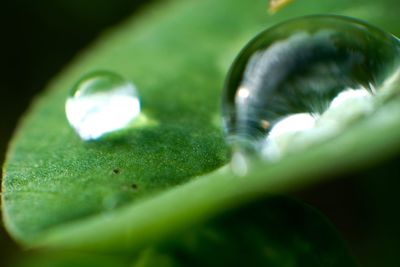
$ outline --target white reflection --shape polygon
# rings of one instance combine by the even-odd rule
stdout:
[[[240,87],[237,93],[236,99],[238,100],[236,101],[239,101],[243,99],[247,99],[249,97],[250,93],[249,89],[245,87]]]
[[[268,136],[268,138],[275,138],[281,136],[285,134],[291,133],[308,130],[313,128],[315,125],[316,120],[313,116],[308,113],[298,113],[300,114],[295,114],[287,117],[283,119],[276,124],[274,126],[270,132]]]
[[[342,92],[335,97],[332,101],[329,108],[336,108],[342,105],[346,104],[346,102],[351,101],[358,99],[363,99],[370,98],[373,96],[366,89],[362,88],[360,89],[349,89]]]
[[[277,160],[287,153],[306,148],[313,144],[326,140],[342,132],[344,127],[371,112],[374,108],[373,96],[365,88],[358,89],[348,89],[340,93],[334,98],[326,111],[320,115],[312,115],[309,113],[301,113],[295,114],[285,117],[275,124],[268,135],[266,139],[262,141],[261,150],[263,157],[269,160]]]
[[[299,113],[297,114],[291,115],[284,118],[274,125],[267,137],[262,146],[262,155],[266,158],[270,160],[275,160],[280,158],[285,150],[286,150],[286,146],[290,144],[290,140],[294,134],[315,128],[316,118],[308,113]]]
[[[399,84],[400,80],[400,65],[395,72],[387,78],[380,89],[382,92],[382,93],[390,96],[392,93],[396,93],[397,92],[397,88],[395,85]]]
[[[238,151],[237,151],[233,153],[231,162],[230,163],[231,168],[232,172],[236,174],[238,176],[245,176],[248,172],[248,168],[249,168],[246,156],[242,153]]]
[[[66,105],[66,113],[69,121],[83,140],[87,140],[96,139],[107,133],[123,128],[139,115],[140,111],[140,103],[133,87],[128,85],[114,89],[110,92],[104,93],[97,93],[90,95],[75,97],[68,99]]]

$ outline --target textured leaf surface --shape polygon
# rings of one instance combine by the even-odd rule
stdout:
[[[300,15],[320,13],[332,13],[359,17],[394,33],[400,33],[400,28],[396,27],[399,9],[396,0],[374,1],[324,1],[310,0],[296,1],[272,17],[266,11],[266,1],[229,0],[175,1],[159,3],[142,16],[127,22],[118,29],[102,38],[50,85],[48,90],[34,104],[23,121],[11,145],[5,166],[3,188],[3,212],[7,228],[14,237],[26,245],[41,245],[93,249],[131,249],[161,238],[217,214],[225,209],[261,196],[266,192],[285,191],[317,181],[333,171],[342,171],[382,159],[400,149],[400,107],[395,96],[369,118],[354,126],[347,132],[330,143],[316,147],[297,157],[290,157],[276,164],[268,166],[256,162],[246,178],[236,178],[225,168],[211,172],[227,162],[228,151],[222,138],[220,126],[219,98],[225,74],[231,62],[242,46],[255,34],[274,23]],[[108,137],[101,141],[86,143],[81,142],[68,125],[64,113],[64,103],[70,87],[83,73],[98,69],[106,69],[118,72],[134,82],[139,88],[147,121],[120,134]]]

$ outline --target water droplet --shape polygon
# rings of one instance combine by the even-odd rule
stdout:
[[[70,94],[66,102],[66,115],[69,122],[78,134],[84,140],[92,140],[97,139],[108,133],[123,129],[139,115],[140,111],[140,104],[138,95],[135,86],[117,74],[106,71],[97,71],[83,76],[72,89]]]
[[[223,98],[223,119],[228,141],[237,150],[259,155],[269,160],[278,159],[293,147],[304,148],[338,134],[345,130],[347,125],[374,110],[373,96],[386,89],[388,82],[399,81],[400,61],[400,42],[395,37],[376,28],[354,19],[337,16],[310,16],[288,21],[266,30],[254,38],[242,51],[232,66],[226,82]]]

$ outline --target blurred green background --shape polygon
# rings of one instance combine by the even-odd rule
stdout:
[[[82,49],[96,39],[100,33],[118,23],[133,13],[140,13],[144,6],[155,1],[135,0],[88,0],[84,1],[72,0],[61,0],[57,1],[43,0],[34,1],[22,0],[12,1],[6,0],[1,9],[2,41],[0,45],[2,53],[0,90],[2,102],[0,106],[3,117],[0,121],[0,160],[3,162],[7,144],[19,118],[26,109],[34,96],[43,89],[48,81],[55,75]],[[399,155],[379,165],[371,166],[361,172],[350,173],[301,192],[294,192],[295,196],[318,208],[334,223],[349,245],[350,249],[363,266],[400,266],[397,256],[400,251],[398,243],[400,219],[398,212],[399,195],[397,191],[400,187]],[[13,266],[12,261],[20,257],[21,252],[1,227],[0,234],[0,267]]]
[[[7,145],[21,115],[26,111],[33,97],[43,89],[52,77],[58,73],[82,49],[96,39],[99,34],[108,28],[117,24],[136,12],[140,12],[144,6],[155,1],[145,0],[87,0],[83,1],[75,0],[61,0],[57,1],[45,0],[32,1],[28,0],[4,0],[0,9],[0,19],[2,27],[0,47],[2,56],[0,66],[1,70],[0,95],[2,102],[0,106],[2,117],[0,121],[0,161],[3,162]],[[0,266],[14,266],[10,263],[13,258],[17,258],[19,253],[17,245],[12,242],[1,226],[0,231]]]

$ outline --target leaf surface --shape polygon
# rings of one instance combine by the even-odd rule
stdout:
[[[400,33],[396,23],[400,9],[395,0],[375,1],[324,1],[310,0],[296,1],[272,17],[266,12],[266,1],[224,0],[184,1],[172,0],[157,4],[141,16],[128,21],[118,28],[106,34],[51,83],[47,91],[37,99],[23,120],[11,144],[4,169],[3,192],[3,214],[8,231],[24,245],[78,248],[93,250],[131,250],[168,236],[214,216],[225,210],[261,197],[268,192],[284,192],[316,182],[338,172],[383,160],[400,149],[400,106],[396,95],[400,88],[395,88],[393,96],[369,118],[355,125],[338,138],[302,153],[301,157],[288,157],[276,164],[255,163],[245,178],[234,177],[224,165],[228,160],[229,151],[224,142],[221,129],[219,103],[224,77],[233,58],[252,36],[272,24],[301,15],[320,13],[342,14],[360,18],[394,33]],[[70,88],[84,73],[99,69],[107,69],[121,74],[136,84],[142,99],[144,122],[116,135],[111,135],[99,141],[84,143],[75,134],[67,123],[64,112],[64,103]]]

